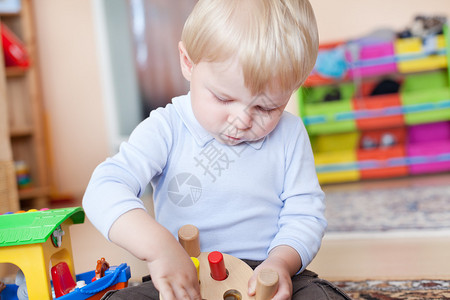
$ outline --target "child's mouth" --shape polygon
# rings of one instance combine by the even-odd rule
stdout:
[[[240,141],[241,139],[240,138],[236,138],[231,136],[225,135],[228,139],[235,141]]]

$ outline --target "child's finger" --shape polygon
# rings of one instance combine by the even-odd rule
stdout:
[[[176,298],[174,294],[174,292],[171,286],[168,282],[163,282],[157,285],[155,282],[155,286],[158,290],[160,295],[160,299],[163,300],[175,300]]]
[[[173,289],[175,293],[176,298],[175,299],[193,299],[188,293],[185,288],[181,287],[177,287],[179,288],[173,288]]]
[[[272,299],[275,300],[290,300],[292,296],[292,285],[287,282],[283,281],[282,280],[279,284],[278,289],[276,293],[273,297]]]
[[[187,291],[190,296],[189,300],[190,299],[196,300],[200,300],[202,299],[200,294],[199,291],[194,288],[188,288]]]
[[[254,296],[256,291],[256,284],[257,280],[256,279],[257,277],[255,272],[252,277],[249,279],[248,286],[248,295],[250,296]]]

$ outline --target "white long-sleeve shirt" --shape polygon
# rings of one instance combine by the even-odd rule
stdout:
[[[140,208],[145,209],[139,197],[151,181],[154,192],[154,204],[156,220],[177,236],[178,229],[186,224],[192,224],[199,228],[201,250],[205,252],[217,250],[243,259],[264,260],[271,249],[279,245],[289,245],[299,253],[303,264],[302,270],[307,266],[318,252],[327,223],[324,217],[324,196],[317,179],[312,151],[306,131],[300,118],[284,111],[277,127],[262,140],[230,146],[219,143],[197,122],[192,111],[189,94],[172,99],[173,103],[153,111],[148,118],[138,125],[130,136],[129,141],[122,144],[119,153],[99,165],[93,174],[83,200],[83,206],[87,215],[96,228],[107,238],[109,230],[118,217],[131,209]]]

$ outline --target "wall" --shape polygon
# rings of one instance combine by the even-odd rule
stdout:
[[[327,0],[310,0],[310,1],[316,12],[321,41],[335,41],[356,38],[382,27],[397,30],[403,30],[413,19],[415,15],[422,14],[431,15],[438,14],[450,17],[450,1],[446,0],[430,0],[426,1],[422,0],[365,0],[361,1],[355,0],[341,0],[337,1]]]
[[[61,191],[81,196],[93,170],[108,154],[108,139],[107,120],[105,116],[105,93],[102,89],[102,81],[100,69],[100,59],[104,54],[100,53],[96,31],[93,0],[34,0],[35,6],[39,55],[45,104],[50,124],[49,130],[52,143],[53,163],[52,170],[57,187]],[[380,27],[388,27],[398,30],[403,29],[418,13],[450,15],[450,1],[446,0],[373,0],[369,1],[353,0],[310,0],[316,12],[321,40],[328,41],[356,38]],[[290,110],[296,111],[295,103],[292,103]]]
[[[93,16],[93,7],[91,1],[67,0],[35,0],[35,19],[38,41],[38,47],[41,70],[43,96],[49,124],[54,180],[58,189],[62,192],[67,192],[77,196],[82,195],[94,167],[105,158],[108,153],[107,146],[107,136],[99,64],[99,55]]]

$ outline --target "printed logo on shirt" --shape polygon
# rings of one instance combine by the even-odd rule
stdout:
[[[194,175],[190,173],[181,173],[174,176],[170,181],[168,185],[168,196],[171,201],[176,205],[180,207],[186,207],[191,206],[198,202],[201,197],[202,191],[202,186],[200,180]]]

